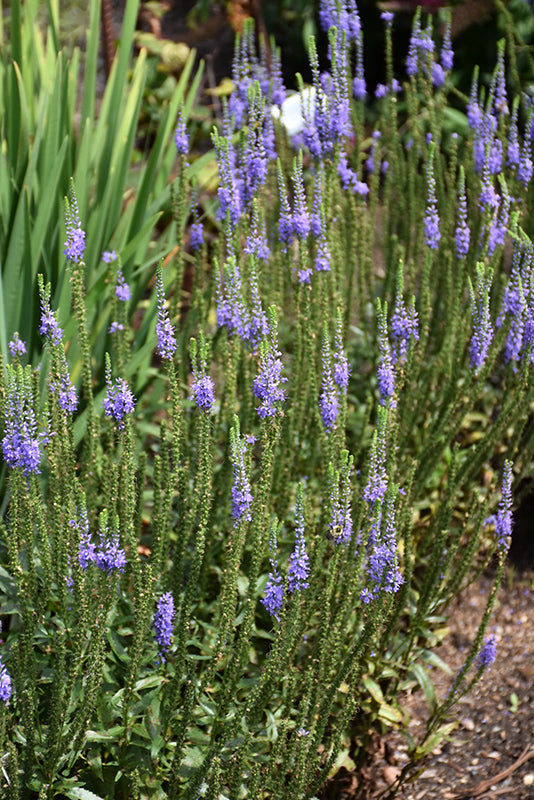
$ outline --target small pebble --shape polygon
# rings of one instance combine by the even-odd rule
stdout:
[[[527,773],[523,778],[523,784],[526,786],[530,786],[534,785],[534,773]]]

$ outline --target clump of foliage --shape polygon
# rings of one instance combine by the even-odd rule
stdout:
[[[496,657],[496,641],[484,638],[512,533],[512,481],[529,473],[534,446],[531,413],[534,320],[533,249],[531,238],[532,112],[528,98],[508,96],[503,47],[489,88],[480,91],[475,74],[467,107],[467,135],[451,134],[447,100],[453,57],[448,31],[438,43],[429,20],[416,15],[403,86],[392,73],[392,14],[384,13],[387,82],[376,89],[381,109],[371,136],[365,126],[362,26],[354,3],[324,3],[320,15],[330,41],[330,71],[321,76],[311,40],[312,87],[302,87],[296,122],[288,107],[275,53],[268,64],[256,51],[250,29],[236,44],[233,94],[213,140],[219,171],[218,235],[209,245],[200,218],[186,226],[193,190],[186,119],[180,113],[175,132],[178,177],[174,198],[178,242],[172,257],[153,269],[154,283],[144,320],[135,315],[136,286],[112,250],[104,252],[112,314],[106,358],[96,361],[88,322],[86,257],[93,236],[73,187],[67,199],[65,254],[81,363],[81,391],[74,386],[63,336],[68,310],[55,304],[49,280],[39,279],[39,332],[46,342],[40,371],[27,366],[23,336],[11,331],[9,363],[3,363],[2,452],[9,471],[8,511],[2,524],[0,585],[6,622],[0,669],[0,744],[3,790],[8,798],[271,798],[316,796],[343,754],[349,723],[357,735],[351,757],[361,763],[371,729],[408,728],[403,693],[421,689],[428,703],[428,720],[391,794],[453,728],[450,711]],[[444,699],[436,695],[430,669],[444,666],[434,650],[450,604],[480,570],[495,564],[493,585],[466,659]],[[151,390],[138,398],[131,382],[139,324],[152,337]],[[398,102],[402,95],[410,112],[399,126]],[[186,294],[183,277],[193,267],[193,285]],[[104,373],[106,387],[98,394],[97,375]]]

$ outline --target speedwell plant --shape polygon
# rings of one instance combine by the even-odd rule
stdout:
[[[109,252],[107,282],[113,289],[109,347],[103,364],[94,360],[86,308],[86,254],[95,233],[84,228],[86,200],[71,191],[67,200],[65,257],[82,366],[75,382],[63,332],[69,315],[54,304],[55,288],[43,277],[36,288],[44,355],[40,371],[28,366],[24,337],[13,329],[3,372],[1,451],[9,472],[8,509],[1,528],[3,640],[0,651],[0,754],[2,794],[9,798],[180,798],[190,800],[313,798],[347,756],[361,765],[370,731],[408,727],[404,693],[422,689],[428,703],[428,721],[418,741],[409,740],[409,759],[390,795],[454,727],[453,706],[497,656],[498,642],[486,632],[512,533],[512,483],[530,471],[534,442],[531,423],[534,296],[531,230],[532,116],[529,98],[507,92],[504,50],[498,53],[492,83],[481,88],[475,75],[462,131],[451,131],[447,99],[452,79],[453,55],[448,24],[438,37],[429,21],[416,14],[403,85],[392,73],[391,33],[395,17],[384,12],[388,81],[378,87],[374,130],[363,126],[369,90],[363,70],[363,34],[355,3],[322,2],[320,20],[329,33],[329,69],[321,73],[312,41],[313,86],[301,89],[300,123],[290,139],[284,129],[284,90],[276,51],[257,53],[249,29],[236,44],[233,93],[213,141],[219,168],[218,227],[214,235],[195,217],[175,257],[153,270],[153,373],[162,401],[155,417],[147,420],[147,398],[136,398],[128,366],[139,320],[131,301],[136,289]],[[443,698],[436,693],[430,670],[444,665],[435,651],[451,601],[489,564],[495,579],[465,662]],[[184,220],[190,203],[187,127],[180,116],[175,135],[181,182],[175,206]],[[95,393],[96,370],[105,376],[105,390]],[[186,269],[195,273],[190,290],[182,280]]]

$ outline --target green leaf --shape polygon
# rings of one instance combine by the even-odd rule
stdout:
[[[430,736],[423,744],[417,747],[412,755],[413,760],[416,761],[424,757],[433,751],[444,739],[448,738],[449,734],[457,727],[458,723],[455,721],[442,726],[432,734]]]
[[[164,683],[164,678],[161,676],[156,674],[151,676],[143,678],[135,683],[134,688],[135,691],[138,692],[144,689],[153,688],[157,687]]]
[[[65,790],[65,793],[67,797],[71,798],[71,800],[104,800],[104,799],[90,791],[81,787],[77,788],[76,787],[71,789]]]
[[[374,680],[367,676],[362,679],[362,681],[366,689],[374,700],[380,705],[384,703],[385,699],[382,691],[380,687]]]
[[[383,703],[379,706],[378,713],[378,718],[387,725],[392,726],[402,723],[403,719],[403,715],[401,710],[385,703]]]
[[[425,668],[419,664],[413,664],[410,670],[410,674],[412,674],[423,691],[426,699],[431,711],[434,711],[437,705],[437,700],[434,686]]]
[[[122,726],[114,726],[105,731],[98,731],[88,730],[86,733],[86,741],[91,742],[98,742],[105,743],[118,741],[125,732],[125,728]]]

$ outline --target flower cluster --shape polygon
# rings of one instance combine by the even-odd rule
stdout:
[[[489,636],[486,640],[479,653],[477,660],[479,667],[486,668],[495,662],[497,653],[497,641],[495,636]]]
[[[58,379],[51,382],[50,387],[52,391],[57,391],[58,395],[58,400],[60,408],[67,413],[75,413],[78,404],[78,400],[75,388],[71,383],[66,359],[64,353],[61,353],[60,360],[60,371]]]
[[[128,302],[131,298],[131,290],[129,285],[127,284],[121,269],[119,268],[117,271],[117,280],[115,290],[115,294],[118,299],[122,302]]]
[[[2,441],[3,457],[10,468],[22,468],[26,475],[40,472],[41,452],[41,446],[48,442],[49,436],[48,432],[38,432],[31,383],[31,374],[27,369],[8,367],[8,373],[5,406],[5,418],[4,435]]]
[[[295,546],[289,560],[288,573],[288,590],[292,593],[308,588],[309,584],[308,580],[310,572],[310,566],[309,557],[306,551],[306,544],[304,534],[303,491],[302,484],[299,484],[297,494],[295,514]]]
[[[510,546],[513,526],[512,503],[512,495],[511,490],[513,475],[512,470],[513,466],[511,461],[506,461],[504,467],[501,488],[501,498],[497,513],[493,515],[486,520],[486,524],[493,524],[497,538],[497,545],[500,551],[505,554]]]
[[[162,662],[164,662],[172,643],[174,625],[175,609],[174,599],[171,592],[166,592],[158,599],[154,616],[154,621],[155,639],[159,649],[159,654]]]
[[[235,333],[250,347],[255,351],[263,337],[268,336],[269,330],[267,317],[263,309],[255,270],[251,270],[248,284],[250,291],[250,299],[248,307],[243,296],[240,271],[234,256],[230,256],[227,261],[224,276],[224,291],[220,280],[217,291],[217,323],[219,327],[226,326],[231,333]]]
[[[106,396],[103,403],[105,415],[113,418],[118,424],[119,429],[123,429],[125,416],[133,412],[135,405],[135,399],[124,378],[117,378],[113,382],[111,375],[111,367],[109,359],[106,365]]]
[[[348,361],[343,350],[342,331],[342,318],[338,312],[334,343],[334,353],[332,354],[326,326],[323,331],[322,348],[323,375],[322,380],[322,389],[319,400],[319,405],[324,427],[329,431],[334,427],[341,407],[341,395],[345,395],[347,391],[350,372]]]
[[[341,474],[337,472],[331,476],[331,490],[332,512],[331,520],[328,534],[328,538],[332,540],[337,544],[348,543],[352,536],[353,527],[351,503],[352,492],[351,481],[351,474],[353,463],[352,457],[345,459],[342,467]],[[348,454],[345,451],[344,456]]]
[[[371,530],[367,545],[368,550],[367,575],[371,585],[363,589],[360,596],[364,603],[368,603],[382,591],[396,593],[403,582],[403,578],[398,566],[396,527],[396,514],[395,491],[393,487],[386,498],[385,524],[383,520],[382,505],[378,504],[375,508]]]
[[[85,231],[82,229],[76,197],[72,186],[69,195],[69,199],[66,199],[65,221],[66,225],[67,239],[64,248],[64,253],[68,260],[73,263],[78,264],[83,258],[85,250]]]
[[[390,324],[393,343],[391,354],[393,364],[401,363],[406,361],[410,344],[419,340],[419,324],[417,312],[413,303],[408,307],[406,307],[401,291],[397,291],[396,300]]]
[[[165,360],[171,361],[177,348],[174,326],[171,324],[168,310],[166,306],[165,295],[161,270],[158,270],[156,279],[157,301],[157,321],[156,325],[157,345],[158,352],[161,358]]]
[[[201,337],[200,344],[200,352],[197,360],[197,349],[195,340],[191,340],[191,354],[193,366],[193,380],[191,384],[191,393],[195,400],[197,406],[205,411],[210,411],[215,402],[214,385],[214,381],[207,372],[206,361],[207,363],[207,355],[206,348],[203,337]]]
[[[52,345],[56,345],[61,343],[63,333],[61,328],[58,324],[55,313],[51,309],[49,299],[49,292],[41,292],[41,322],[39,330],[41,335],[46,337]]]
[[[276,525],[273,525],[269,541],[270,557],[270,563],[271,569],[269,573],[265,589],[265,595],[261,602],[272,617],[279,620],[279,613],[283,605],[283,601],[284,589],[282,581],[282,577],[280,573],[276,556],[277,543],[276,532]]]
[[[126,565],[126,554],[120,543],[117,517],[113,531],[109,532],[107,512],[101,512],[99,523],[98,544],[93,540],[90,530],[86,509],[83,507],[78,510],[77,517],[69,521],[69,525],[79,532],[78,562],[85,572],[91,563],[95,564],[100,570],[109,574],[114,571],[123,572]]]
[[[12,692],[12,686],[11,677],[8,672],[0,656],[0,700],[6,705],[10,699]]]
[[[427,208],[424,223],[425,237],[425,241],[428,247],[432,249],[438,249],[441,237],[439,216],[437,208],[436,187],[433,164],[434,158],[434,147],[431,143],[427,166]]]
[[[175,143],[178,154],[183,156],[187,156],[189,151],[189,141],[187,131],[186,122],[183,114],[183,110],[180,110],[178,116],[174,136]]]
[[[469,282],[472,315],[473,321],[473,331],[470,350],[471,364],[477,374],[485,362],[493,336],[489,304],[492,279],[491,271],[485,272],[482,264],[478,264],[475,288]]]
[[[386,494],[388,482],[386,467],[386,457],[387,435],[389,414],[386,407],[380,406],[378,410],[378,429],[374,433],[371,447],[370,460],[367,482],[363,493],[363,497],[366,502],[372,505],[378,501],[382,501]]]
[[[26,354],[27,350],[25,342],[20,339],[18,332],[15,332],[13,336],[12,340],[9,341],[8,345],[11,357],[14,359]]]
[[[242,520],[251,521],[252,517],[250,511],[253,500],[250,484],[245,463],[246,446],[246,442],[241,439],[239,432],[239,428],[236,419],[236,424],[231,430],[230,449],[234,480],[231,492],[232,498],[232,513],[235,524]]]
[[[270,337],[263,340],[260,350],[261,357],[260,370],[253,382],[253,392],[255,397],[261,401],[260,405],[257,410],[258,415],[262,418],[274,416],[280,409],[281,404],[285,399],[285,392],[281,385],[288,380],[282,376],[283,366],[281,356],[276,343],[276,322],[273,317],[270,332]]]

